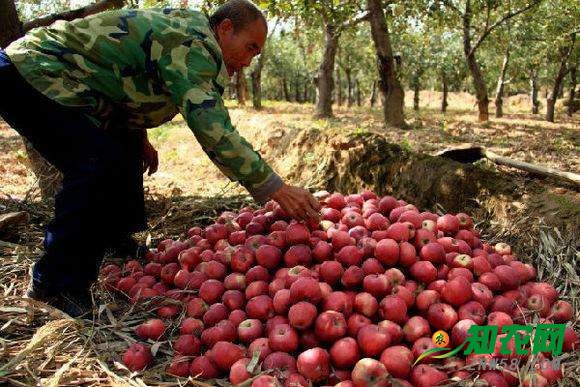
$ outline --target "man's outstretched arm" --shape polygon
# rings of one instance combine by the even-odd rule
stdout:
[[[159,62],[161,74],[177,106],[202,147],[211,159],[230,180],[239,182],[251,193],[255,200],[262,203],[271,198],[277,201],[290,216],[297,219],[318,218],[318,203],[307,190],[286,185],[282,180],[232,125],[228,112],[224,105],[221,95],[214,83],[219,69],[212,56],[199,42],[193,41],[192,46],[183,49],[184,55],[171,55],[160,58]]]

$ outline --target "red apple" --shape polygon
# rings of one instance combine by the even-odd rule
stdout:
[[[129,347],[123,356],[123,362],[128,369],[132,371],[139,371],[145,369],[152,361],[152,355],[150,349],[147,345],[139,343],[132,343]]]
[[[188,377],[190,373],[189,369],[190,363],[189,359],[187,357],[176,355],[172,360],[169,366],[167,367],[166,372],[170,375],[181,377]]]
[[[234,250],[231,259],[230,266],[233,271],[241,273],[245,273],[253,266],[255,262],[255,258],[254,253],[251,249],[244,246],[237,246]]]
[[[281,314],[286,314],[291,306],[290,299],[290,289],[282,289],[277,291],[273,298],[273,307],[276,313]]]
[[[346,269],[341,279],[341,283],[347,288],[354,288],[360,285],[364,278],[364,272],[360,267],[356,266],[351,266]]]
[[[447,375],[443,372],[433,367],[426,364],[419,364],[413,368],[411,372],[411,376],[410,380],[415,387],[430,387],[435,386],[447,379]]]
[[[303,352],[298,356],[296,364],[299,372],[301,374],[306,378],[314,382],[320,381],[326,379],[330,374],[330,357],[327,351],[319,347],[314,347],[316,348],[309,349]]]
[[[462,305],[471,300],[472,296],[471,286],[470,282],[462,277],[458,277],[454,279],[447,282],[444,286],[441,293],[443,300],[451,305],[458,306]]]
[[[309,328],[313,324],[315,320],[317,315],[317,311],[316,306],[308,302],[302,301],[291,306],[288,314],[288,318],[291,326],[297,329],[302,330]]]
[[[316,279],[309,277],[299,277],[290,287],[290,303],[294,304],[300,301],[307,301],[316,304],[321,300],[322,296],[320,287],[319,283]]]
[[[384,319],[393,321],[397,323],[403,323],[405,320],[407,312],[407,306],[404,300],[396,296],[386,296],[380,303],[379,308],[380,306],[379,312],[381,317]]]
[[[247,371],[247,367],[251,360],[250,358],[241,358],[234,363],[231,368],[229,375],[229,379],[232,384],[238,384],[243,382],[251,378],[253,376]]]
[[[400,252],[399,244],[395,240],[386,238],[388,239],[383,239],[378,242],[375,249],[375,257],[382,263],[388,266],[392,266],[396,264],[399,260]]]
[[[357,335],[359,330],[364,326],[372,324],[372,321],[368,318],[360,314],[355,313],[348,318],[347,325],[347,331],[349,336],[354,337]]]
[[[279,324],[274,327],[269,334],[269,339],[270,347],[273,351],[292,352],[296,350],[298,346],[298,335],[294,329],[290,325],[286,324]]]
[[[207,356],[200,356],[195,358],[194,358],[190,366],[190,376],[197,377],[203,379],[210,379],[219,377],[220,372],[216,364]]]
[[[450,214],[446,214],[441,216],[437,219],[437,226],[438,230],[443,231],[445,235],[452,235],[456,234],[459,229],[460,224],[458,218],[455,216]]]
[[[506,265],[500,265],[493,268],[493,273],[497,275],[502,285],[502,289],[505,290],[513,289],[517,288],[520,284],[520,280],[517,271],[513,267]]]
[[[427,319],[433,328],[439,330],[449,331],[455,324],[458,320],[458,316],[456,311],[450,305],[443,303],[437,303],[430,306],[427,313]]]
[[[418,261],[410,267],[409,271],[412,277],[421,282],[428,284],[434,281],[437,277],[437,270],[431,262],[427,261]]]
[[[488,315],[487,324],[490,325],[496,325],[498,328],[498,332],[502,332],[503,325],[504,326],[509,325],[513,325],[513,321],[511,317],[507,314],[503,312],[493,312]]]
[[[189,317],[183,319],[180,325],[180,334],[183,335],[188,334],[192,334],[198,336],[200,335],[204,328],[204,324],[201,320]]]
[[[262,324],[260,320],[254,319],[246,319],[240,323],[237,329],[238,331],[238,336],[241,342],[248,344],[252,342],[258,338],[262,336],[263,328]]]
[[[392,346],[385,349],[381,354],[380,361],[385,367],[389,374],[393,375],[394,377],[406,379],[410,374],[413,361],[413,354],[406,346]]]
[[[201,286],[199,290],[199,297],[209,304],[217,303],[221,298],[225,291],[224,285],[220,281],[212,279],[207,279]]]
[[[248,354],[253,356],[257,351],[259,354],[259,360],[262,361],[270,354],[273,352],[270,347],[268,338],[262,337],[252,341],[248,347]]]
[[[297,244],[299,245],[294,245],[289,248],[284,255],[284,262],[287,267],[294,267],[300,265],[310,265],[312,259],[311,254],[311,250],[309,246],[302,244]]]
[[[136,329],[136,335],[143,339],[148,339],[157,340],[164,334],[166,327],[163,321],[159,319],[150,319],[139,325]]]
[[[245,349],[235,344],[229,342],[223,341],[218,341],[208,353],[207,355],[221,371],[229,371],[234,363],[240,359],[244,358],[246,354]]]
[[[421,292],[417,295],[415,304],[419,310],[424,312],[427,311],[430,306],[435,303],[438,303],[440,299],[440,293],[434,290],[429,290],[429,289]]]
[[[264,360],[262,364],[262,369],[267,369],[274,370],[274,374],[277,378],[281,379],[285,379],[291,374],[297,372],[296,364],[296,360],[292,356],[287,353],[283,352],[273,352],[267,356]]]
[[[443,247],[439,243],[435,242],[430,242],[432,243],[428,243],[422,247],[419,254],[422,260],[429,261],[435,263],[441,263],[445,262],[445,251]]]
[[[363,358],[356,363],[351,375],[353,384],[357,387],[376,386],[388,386],[388,374],[385,366],[380,362],[371,358]]]
[[[366,292],[361,292],[363,293],[359,293],[355,296],[354,307],[355,311],[367,317],[371,318],[377,313],[379,306],[378,301],[371,294]]]
[[[322,341],[331,342],[335,341],[345,336],[347,329],[346,321],[342,313],[331,311],[325,311],[316,317],[315,326],[315,330],[316,334]]]
[[[479,325],[483,325],[485,321],[486,315],[485,309],[479,302],[475,301],[469,301],[460,307],[458,311],[458,317],[460,320],[469,319],[473,321]]]
[[[568,321],[570,321],[573,315],[572,305],[567,301],[559,300],[552,306],[550,318],[551,317],[555,323],[565,323]]]
[[[428,321],[424,318],[420,316],[413,316],[406,322],[403,328],[404,335],[406,340],[410,343],[414,342],[421,337],[428,336],[430,337],[431,331]]]
[[[358,344],[361,349],[363,354],[367,356],[377,356],[386,348],[391,344],[391,340],[390,335],[386,331],[382,330],[376,325],[366,325],[360,328],[357,335],[357,340]]]
[[[172,347],[176,353],[185,356],[198,356],[201,352],[201,342],[196,336],[192,335],[181,335],[174,341]]]
[[[246,307],[246,312],[249,317],[258,319],[263,322],[272,316],[273,316],[274,312],[272,300],[269,296],[265,295],[261,295],[248,300]]]
[[[237,309],[232,311],[231,312],[228,317],[228,319],[236,328],[243,321],[247,319],[247,314],[242,310]]]
[[[350,296],[345,293],[340,291],[335,291],[337,292],[332,292],[325,296],[322,303],[322,311],[333,310],[342,313],[345,318],[347,318],[352,314],[353,306],[353,300]]]
[[[342,266],[339,262],[335,261],[326,261],[321,264],[320,269],[320,276],[322,280],[330,285],[334,285],[342,277],[344,270]]]
[[[467,333],[469,329],[472,325],[478,325],[473,320],[469,319],[464,319],[457,322],[452,329],[451,336],[451,341],[454,346],[458,346],[462,344],[470,334]]]
[[[335,342],[332,346],[330,350],[330,355],[333,365],[338,368],[342,368],[347,369],[353,367],[360,358],[360,351],[356,340],[350,337],[345,337]]]
[[[222,303],[227,306],[229,310],[239,309],[243,307],[245,303],[245,298],[243,293],[238,290],[226,290],[222,297]]]

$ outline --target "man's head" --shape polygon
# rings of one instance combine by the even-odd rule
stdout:
[[[216,35],[223,54],[224,60],[230,77],[235,72],[245,67],[249,66],[253,57],[257,56],[261,51],[266,39],[267,33],[267,23],[264,16],[261,12],[254,4],[247,0],[231,0],[218,8],[210,17],[210,24]]]

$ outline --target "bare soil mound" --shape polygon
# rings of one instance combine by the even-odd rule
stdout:
[[[270,137],[262,147],[271,160],[284,160],[275,165],[279,171],[292,181],[331,191],[355,192],[367,187],[380,194],[391,194],[412,203],[425,210],[469,213],[495,234],[501,231],[503,240],[518,241],[515,245],[525,250],[527,240],[536,236],[541,225],[557,229],[577,245],[580,220],[580,195],[574,188],[507,168],[499,168],[486,161],[480,161],[473,164],[465,164],[440,157],[414,152],[392,143],[384,136],[378,133],[355,133],[324,132],[314,129],[292,129],[287,132],[279,131],[276,136]]]

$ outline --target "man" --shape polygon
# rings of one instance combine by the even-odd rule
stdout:
[[[68,22],[58,22],[49,27],[35,29],[0,52],[0,114],[8,124],[28,139],[43,156],[63,173],[63,188],[56,196],[54,220],[47,227],[44,243],[45,253],[34,266],[29,296],[49,303],[73,316],[88,312],[90,305],[88,288],[95,280],[106,247],[145,227],[142,173],[148,169],[151,175],[157,168],[157,153],[148,141],[145,129],[167,122],[180,112],[209,157],[231,180],[240,182],[259,203],[273,198],[295,219],[318,218],[318,203],[307,190],[287,185],[233,127],[221,96],[230,76],[250,64],[252,58],[260,53],[267,35],[267,25],[263,14],[247,0],[231,0],[216,11],[209,19],[197,11],[164,9],[111,11]]]

